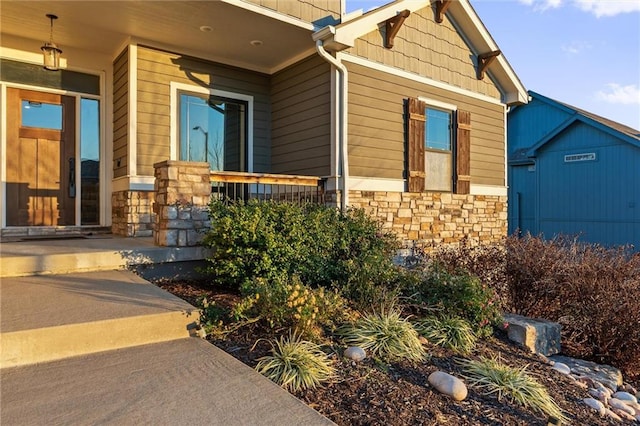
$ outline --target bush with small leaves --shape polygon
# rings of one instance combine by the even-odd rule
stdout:
[[[347,318],[350,312],[344,299],[336,292],[322,288],[313,289],[306,285],[296,276],[279,276],[270,280],[258,278],[242,286],[241,293],[244,297],[236,306],[233,311],[234,317],[239,320],[251,317],[263,319],[272,327],[291,327],[297,332],[308,337],[317,337],[323,333],[320,327],[334,329],[337,323]]]
[[[469,323],[464,319],[448,315],[434,316],[423,318],[415,323],[415,327],[419,334],[426,338],[431,343],[446,348],[450,349],[457,353],[466,354],[470,352],[474,349],[477,339]]]
[[[272,354],[259,359],[256,370],[284,388],[293,392],[315,387],[321,383],[330,380],[334,375],[335,371],[331,361],[318,345],[312,342],[302,340],[298,335],[293,334],[286,337],[281,337],[277,340],[270,341]]]
[[[224,322],[228,317],[230,311],[216,304],[215,301],[211,301],[205,296],[198,298],[197,304],[200,308],[200,314],[199,323],[207,334],[214,334],[217,332],[221,332],[224,326]]]
[[[478,388],[486,394],[496,394],[499,401],[504,397],[511,401],[526,407],[531,407],[538,411],[563,422],[568,421],[559,407],[551,397],[545,387],[538,382],[526,372],[526,367],[516,368],[503,364],[499,358],[486,358],[482,357],[478,360],[457,360],[464,371],[463,376],[469,380],[470,385]]]
[[[411,303],[428,307],[467,320],[471,325],[475,334],[480,337],[492,335],[492,325],[499,324],[501,317],[500,305],[495,291],[484,284],[476,277],[463,270],[459,270],[454,273],[450,273],[438,264],[434,263],[427,266],[420,271],[413,271],[414,274],[418,274],[418,279],[407,281],[402,290],[404,295]]]
[[[403,318],[397,309],[383,309],[378,312],[366,313],[352,324],[346,325],[339,329],[338,333],[347,345],[360,347],[368,351],[386,361],[395,361],[403,359],[414,361],[422,361],[425,357],[426,353],[419,339],[419,334],[407,318]]]
[[[225,203],[215,200],[210,206],[211,228],[202,242],[205,246],[213,249],[207,270],[213,281],[220,285],[236,289],[258,278],[272,280],[284,275],[297,275],[304,282],[314,287],[338,288],[342,294],[361,306],[369,306],[387,293],[387,288],[393,288],[397,280],[398,268],[393,265],[392,257],[398,245],[397,237],[383,230],[380,224],[360,209],[351,209],[344,213],[332,207],[312,205],[299,205],[288,203],[262,202],[251,200],[246,203]]]

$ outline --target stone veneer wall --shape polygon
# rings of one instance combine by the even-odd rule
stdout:
[[[152,206],[154,202],[155,193],[150,191],[119,191],[112,193],[112,233],[118,235],[129,237],[147,237],[152,236],[155,222],[155,216],[152,210]]]
[[[419,193],[363,191],[350,191],[350,206],[363,209],[383,222],[383,227],[396,233],[405,247],[418,247],[427,248],[443,245],[457,245],[465,236],[472,245],[500,242],[507,234],[507,196],[471,195],[462,195],[434,192]]]
[[[173,161],[169,160],[154,164],[156,198],[153,211],[156,215],[156,226],[154,232],[154,240],[156,245],[163,246],[194,246],[200,243],[205,231],[210,228],[208,209],[211,193],[210,172],[208,163],[197,162]]]

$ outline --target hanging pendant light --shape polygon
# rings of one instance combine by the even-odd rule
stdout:
[[[60,68],[60,55],[62,51],[53,41],[53,21],[59,18],[53,14],[47,14],[46,17],[50,19],[51,24],[50,29],[50,37],[49,42],[45,42],[41,49],[43,52],[43,65],[46,70],[54,71],[58,71]]]

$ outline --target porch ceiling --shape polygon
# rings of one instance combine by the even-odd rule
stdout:
[[[116,56],[118,50],[130,36],[142,43],[147,42],[156,46],[175,51],[267,73],[271,73],[288,63],[311,52],[314,46],[311,36],[313,25],[246,2],[235,0],[211,1],[2,1],[0,5],[0,29],[3,34],[34,40],[34,48],[37,52],[41,43],[49,40],[49,22],[45,15],[51,12],[60,18],[54,23],[54,41],[64,50],[71,47]],[[73,58],[64,54],[69,67],[73,67]],[[257,47],[251,44],[251,40],[260,40],[263,44]],[[213,29],[209,32],[200,31],[201,26],[208,26]]]

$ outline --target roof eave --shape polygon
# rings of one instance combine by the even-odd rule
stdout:
[[[324,47],[331,51],[340,51],[354,46],[356,39],[372,31],[377,30],[380,24],[404,10],[408,10],[412,13],[423,8],[431,6],[432,2],[428,0],[396,0],[382,7],[336,26],[329,26],[315,32],[313,36],[314,40],[323,40]],[[475,54],[498,50],[497,45],[472,7],[468,0],[453,1],[446,14],[461,33]],[[488,72],[498,86],[503,96],[503,102],[508,105],[519,105],[528,103],[529,96],[525,88],[504,56],[500,55],[489,68]]]

